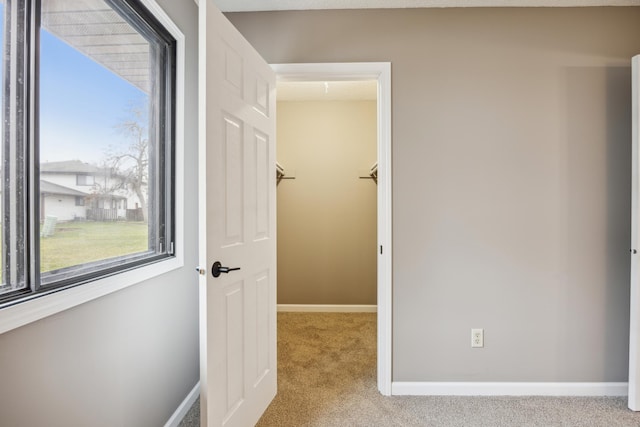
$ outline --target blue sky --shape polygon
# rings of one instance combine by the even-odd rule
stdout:
[[[40,162],[76,159],[96,163],[104,158],[106,149],[110,146],[125,146],[129,143],[116,131],[115,126],[127,118],[127,107],[146,103],[147,95],[139,89],[94,61],[88,58],[43,29],[41,33],[40,98]]]

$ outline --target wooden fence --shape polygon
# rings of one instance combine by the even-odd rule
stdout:
[[[144,221],[144,216],[141,208],[136,209],[126,209],[126,218],[118,217],[118,209],[87,209],[86,216],[87,220],[100,221],[115,221],[119,220],[136,221]]]

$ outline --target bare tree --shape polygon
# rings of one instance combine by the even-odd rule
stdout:
[[[110,170],[114,187],[107,190],[125,189],[135,193],[140,202],[140,207],[143,213],[144,221],[148,220],[146,189],[148,188],[149,156],[148,116],[146,107],[132,106],[128,112],[128,117],[116,126],[116,130],[125,137],[128,145],[117,148],[111,148],[107,155],[106,164]]]

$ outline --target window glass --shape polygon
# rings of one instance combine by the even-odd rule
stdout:
[[[43,0],[40,56],[40,222],[44,226],[47,221],[55,224],[52,232],[42,236],[40,242],[40,272],[45,273],[93,262],[149,251],[149,207],[148,203],[150,70],[150,43],[103,0],[77,0],[71,1]],[[48,184],[57,185],[57,192],[47,194],[43,188]],[[119,200],[126,200],[128,205],[140,207],[134,209],[120,208]],[[89,201],[85,206],[76,203],[78,197]]]
[[[92,186],[95,184],[95,180],[93,175],[76,175],[76,181],[77,185],[84,186]],[[44,171],[46,174],[48,167],[48,165],[44,165]],[[42,173],[42,168],[41,170],[41,175]]]

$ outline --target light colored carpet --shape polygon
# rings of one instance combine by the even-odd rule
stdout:
[[[383,397],[376,389],[376,314],[362,313],[278,313],[278,395],[258,423],[258,427],[285,426],[429,426],[440,427],[513,426],[640,427],[640,414],[626,409],[626,398],[524,397],[442,397],[405,396]],[[181,427],[199,427],[199,401],[181,423]]]

